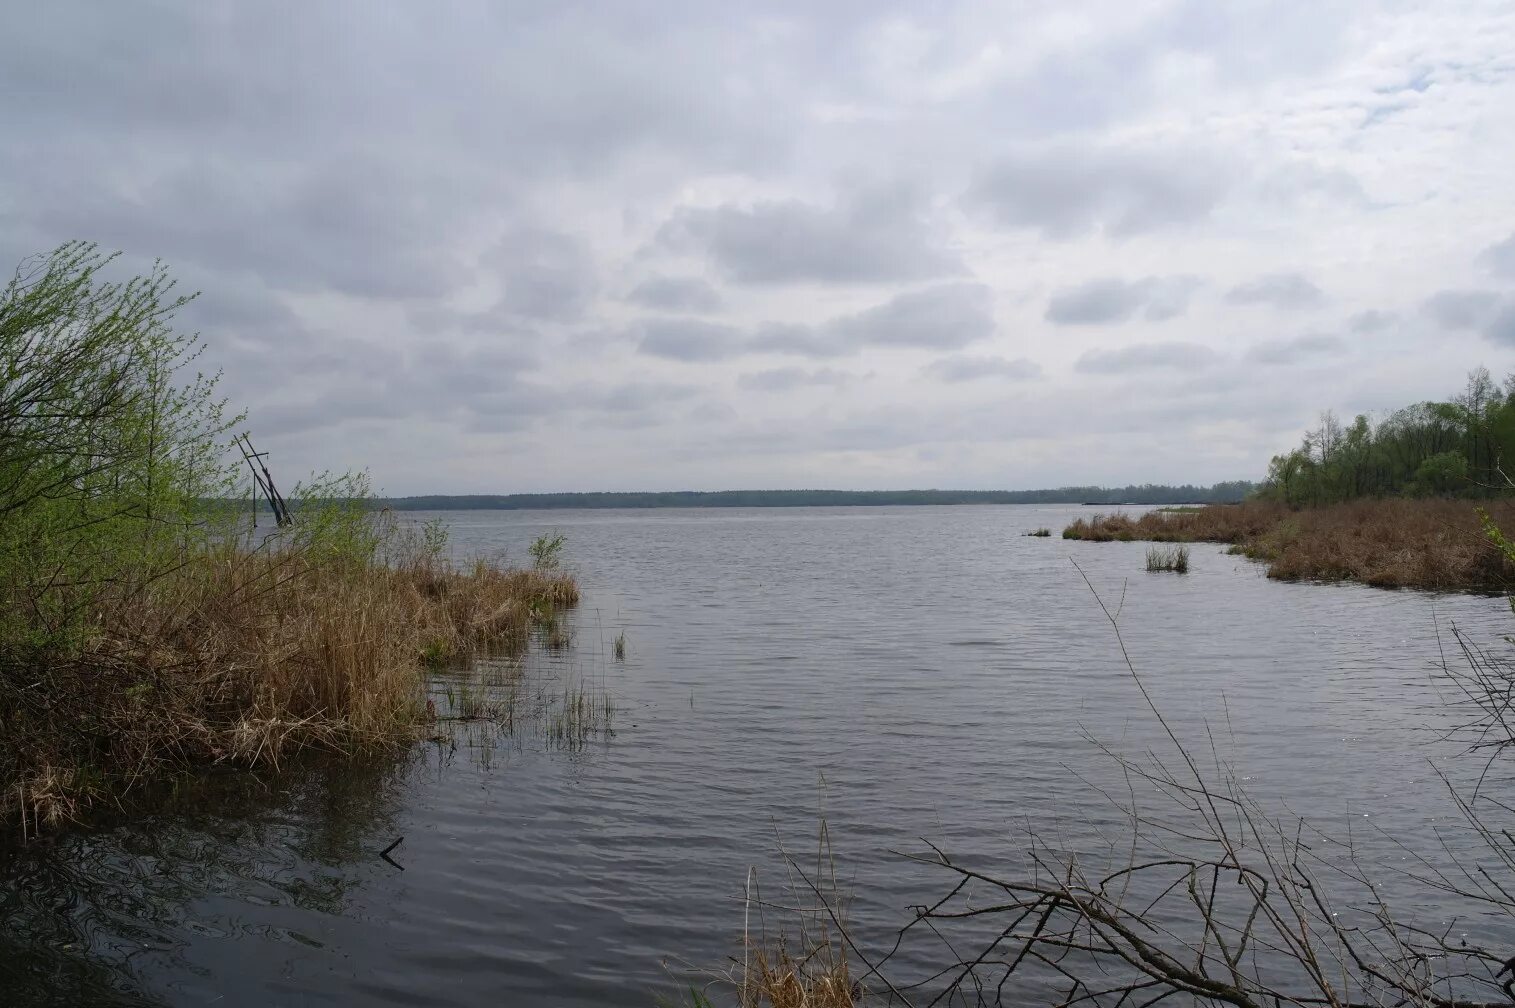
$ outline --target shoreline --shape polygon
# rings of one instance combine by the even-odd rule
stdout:
[[[1515,500],[1479,501],[1433,498],[1425,499],[1377,499],[1298,509],[1271,502],[1248,502],[1183,511],[1156,510],[1134,519],[1120,513],[1079,518],[1063,530],[1062,538],[1073,541],[1211,542],[1229,545],[1231,553],[1267,564],[1267,576],[1278,580],[1331,582],[1348,581],[1376,587],[1483,593],[1504,592],[1515,582],[1515,564],[1490,535],[1483,514],[1498,528],[1515,527]]]

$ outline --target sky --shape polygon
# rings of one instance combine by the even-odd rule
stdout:
[[[283,483],[315,470],[366,469],[391,494],[750,488],[1007,488],[1256,478],[1328,408],[1348,417],[1453,394],[1478,364],[1501,376],[1515,367],[1515,8],[1500,2],[1132,0],[1057,3],[715,2],[79,2],[50,0],[0,10],[0,264],[8,268],[71,238],[98,242],[134,271],[161,259],[196,298],[177,322],[205,339],[204,356]]]

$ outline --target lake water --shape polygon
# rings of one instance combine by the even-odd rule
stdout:
[[[1098,787],[1118,780],[1115,766],[1090,739],[1132,755],[1162,742],[1076,561],[1119,614],[1126,645],[1160,706],[1191,739],[1209,725],[1221,752],[1260,800],[1281,799],[1328,831],[1352,830],[1367,858],[1403,859],[1393,842],[1429,847],[1436,824],[1453,813],[1434,770],[1460,765],[1440,732],[1452,723],[1431,667],[1451,622],[1488,643],[1512,628],[1503,600],[1267,581],[1260,566],[1198,544],[1187,576],[1144,573],[1144,543],[1066,543],[1054,534],[1087,507],[968,507],[447,513],[457,550],[524,559],[526,543],[552,529],[567,535],[566,561],[585,589],[570,652],[543,660],[537,674],[588,683],[614,697],[614,735],[567,749],[528,727],[489,746],[424,744],[406,758],[364,767],[308,765],[262,779],[232,778],[164,811],[4,853],[0,874],[0,1004],[333,1005],[649,1005],[673,988],[664,959],[718,967],[740,948],[748,867],[773,898],[784,888],[778,846],[811,853],[824,816],[860,935],[881,940],[945,881],[896,855],[934,843],[983,865],[1018,865],[1030,828],[1079,840],[1119,821]],[[1429,902],[1408,909],[1442,921],[1459,909]],[[931,966],[906,952],[898,964],[906,975]],[[628,653],[616,662],[610,642],[624,631]],[[400,836],[395,869],[378,853]],[[1052,539],[1022,537],[1039,525],[1054,529]]]

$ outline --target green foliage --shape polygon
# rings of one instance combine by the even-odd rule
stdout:
[[[1330,412],[1321,415],[1319,426],[1307,433],[1298,449],[1272,459],[1267,479],[1257,496],[1297,506],[1330,504],[1367,496],[1403,495],[1485,497],[1507,492],[1512,487],[1503,470],[1505,460],[1515,455],[1515,374],[1500,389],[1484,368],[1471,371],[1465,392],[1447,402],[1424,402],[1396,411],[1374,426],[1361,415],[1345,428]]]
[[[561,554],[567,538],[561,534],[540,535],[528,548],[535,569],[546,571],[557,570],[561,562]]]
[[[105,585],[141,587],[175,567],[187,545],[227,533],[230,514],[208,503],[231,492],[235,475],[224,448],[236,418],[216,394],[217,378],[192,369],[203,345],[170,327],[173,316],[190,298],[178,295],[163,266],[121,283],[105,278],[114,260],[89,243],[73,242],[23,264],[0,294],[0,590],[6,595],[0,644],[10,656],[39,647],[69,646],[87,631],[82,620]]]

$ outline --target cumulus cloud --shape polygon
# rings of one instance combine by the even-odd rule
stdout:
[[[501,290],[497,311],[503,314],[544,321],[567,321],[580,318],[594,295],[596,283],[595,268],[588,250],[582,241],[566,234],[545,228],[519,227],[507,233],[494,250],[481,258],[481,266],[495,275]]]
[[[1191,224],[1208,217],[1230,185],[1231,168],[1206,152],[1189,149],[1121,147],[1062,143],[1003,154],[980,172],[965,195],[965,205],[1001,227],[1035,229],[1050,238],[1069,239],[1096,231],[1116,237],[1129,237],[1171,226]]]
[[[1118,349],[1089,351],[1075,362],[1075,370],[1090,374],[1118,374],[1157,369],[1168,369],[1182,371],[1195,371],[1209,366],[1219,358],[1216,352],[1203,345],[1189,342],[1170,341],[1136,344]]]
[[[736,327],[701,320],[671,317],[644,320],[635,327],[638,348],[643,354],[672,360],[690,362],[707,362],[728,359],[742,352],[741,333]]]
[[[1371,334],[1383,331],[1393,324],[1397,317],[1394,313],[1373,309],[1357,313],[1350,317],[1347,321],[1347,325],[1350,331],[1357,334]]]
[[[794,367],[787,367],[744,373],[738,377],[737,384],[742,389],[767,392],[780,392],[808,386],[839,386],[850,382],[853,377],[847,373],[827,368],[810,370]]]
[[[1300,273],[1275,273],[1262,276],[1234,287],[1226,293],[1226,301],[1238,305],[1266,305],[1280,309],[1303,309],[1318,306],[1326,300],[1322,289]]]
[[[1042,376],[1042,368],[1036,362],[1024,357],[1011,359],[995,356],[980,357],[976,356],[959,355],[936,359],[923,369],[923,373],[929,377],[948,383],[956,383],[988,378],[997,378],[1018,381],[1032,380]]]
[[[726,204],[714,208],[681,208],[659,231],[659,240],[669,250],[703,254],[737,282],[756,284],[804,282],[843,283],[920,280],[964,272],[960,257],[944,247],[926,218],[920,200],[908,189],[857,192],[833,206],[821,206],[796,200],[762,201],[747,205]]]
[[[1056,293],[1050,300],[1044,317],[1049,321],[1065,325],[1094,325],[1128,321],[1139,313],[1148,321],[1162,321],[1182,315],[1187,309],[1191,295],[1200,284],[1197,278],[1181,276],[1151,277],[1129,281],[1114,277],[1094,279]]]
[[[1345,349],[1346,343],[1338,337],[1327,335],[1307,335],[1291,339],[1266,341],[1252,345],[1246,355],[1247,360],[1257,363],[1273,365],[1295,364],[1311,358],[1338,353]]]
[[[1499,303],[1499,297],[1495,292],[1475,290],[1443,290],[1429,297],[1422,305],[1423,312],[1446,329],[1463,330],[1478,328],[1491,318]]]
[[[1515,346],[1515,299],[1506,303],[1486,324],[1483,330],[1483,335],[1492,341],[1507,346]]]
[[[721,308],[723,300],[719,292],[708,282],[698,277],[655,276],[642,281],[627,294],[626,300],[645,307],[666,311],[714,312]]]
[[[874,308],[832,320],[827,326],[827,331],[852,344],[943,349],[959,348],[992,335],[994,330],[990,291],[985,285],[973,283],[952,283],[903,293]]]
[[[1480,262],[1496,277],[1515,280],[1515,232],[1508,237],[1486,248],[1479,257]]]

